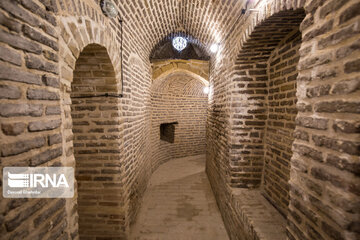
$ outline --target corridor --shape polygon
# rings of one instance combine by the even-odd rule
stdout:
[[[205,171],[205,156],[203,155],[189,157],[171,160],[159,167],[153,174],[150,180],[150,183],[145,193],[141,207],[131,233],[130,239],[135,240],[190,240],[194,239],[199,240],[203,239],[210,240],[227,240],[228,238],[223,222],[208,180]]]
[[[0,240],[242,240],[360,240],[360,0],[64,0],[0,0],[0,167],[0,187],[3,194],[0,198]],[[56,189],[55,196],[48,194]]]

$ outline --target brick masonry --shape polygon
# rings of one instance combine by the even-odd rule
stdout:
[[[108,220],[109,224],[116,221],[121,231],[117,239],[126,239],[129,227],[137,212],[155,161],[152,154],[151,129],[152,72],[149,57],[154,46],[170,33],[184,29],[208,47],[214,42],[221,43],[219,52],[211,55],[209,79],[210,87],[206,134],[207,172],[229,233],[232,239],[241,239],[242,235],[252,236],[238,216],[238,207],[233,188],[263,186],[263,193],[274,203],[282,202],[278,209],[287,213],[287,239],[357,239],[359,220],[359,100],[359,4],[357,0],[251,0],[247,7],[259,11],[248,11],[237,20],[246,1],[230,0],[225,5],[223,1],[117,1],[124,24],[123,60],[120,56],[120,33],[117,21],[108,19],[102,14],[97,1],[65,0],[10,1],[2,0],[0,4],[0,76],[1,166],[76,166],[76,134],[71,108],[78,104],[72,100],[75,63],[87,45],[98,44],[105,48],[114,70],[117,90],[124,88],[124,97],[116,101],[109,100],[103,105],[117,110],[119,123],[118,132],[110,134],[119,139],[108,141],[121,145],[118,162],[122,175],[123,219]],[[267,166],[274,167],[277,162],[271,156],[271,145],[278,134],[269,134],[270,118],[270,103],[277,93],[270,94],[271,79],[259,81],[259,90],[270,91],[264,101],[267,110],[263,114],[260,106],[241,106],[246,112],[234,112],[239,102],[236,83],[238,76],[237,59],[254,37],[257,28],[284,13],[298,15],[298,9],[304,9],[305,15],[300,24],[301,39],[296,82],[296,114],[289,181],[289,205],[286,209],[285,193],[278,195],[280,199],[270,196],[277,191],[271,177],[273,173]],[[73,199],[0,199],[0,235],[6,239],[79,239],[78,217],[80,194]],[[241,176],[234,166],[243,160],[236,141],[239,137],[252,142],[258,132],[261,140],[253,143],[261,149],[259,166],[252,168],[250,177]],[[262,126],[250,125],[254,134],[250,136],[239,136],[233,114],[253,116],[265,115]],[[286,31],[267,54],[266,59],[283,47],[280,43],[294,28]],[[294,124],[285,118],[275,129],[279,133],[280,124]],[[124,72],[124,83],[121,87],[121,62]],[[262,185],[261,179],[268,175],[270,179]],[[283,153],[291,154],[287,144]],[[245,85],[243,91],[254,90],[249,88]],[[267,60],[261,59],[261,64],[267,64]],[[291,140],[289,131],[285,138]],[[261,167],[261,160],[268,164]],[[285,183],[286,176],[278,183]],[[252,150],[251,157],[258,153]],[[252,114],[246,110],[255,110]]]
[[[290,162],[292,154],[292,144],[294,140],[295,119],[297,114],[296,103],[296,79],[298,75],[297,66],[299,58],[299,50],[301,42],[301,35],[298,28],[295,28],[279,45],[272,53],[267,63],[269,83],[268,92],[268,118],[266,124],[264,152],[263,183],[264,194],[283,215],[287,216],[287,207],[289,203],[289,187],[288,182],[290,178]]]
[[[72,103],[71,108],[74,153],[76,164],[76,177],[78,185],[78,198],[79,232],[80,236],[86,238],[110,236],[114,237],[122,235],[123,231],[119,226],[124,225],[125,215],[125,210],[123,195],[123,170],[120,165],[122,144],[118,133],[122,127],[117,98],[96,97],[92,98],[88,96],[100,96],[105,93],[113,95],[118,93],[118,88],[112,63],[105,48],[96,44],[90,44],[84,48],[76,62],[73,78],[71,95]]]
[[[358,235],[352,226],[358,222],[358,194],[351,186],[358,186],[359,178],[356,172],[359,153],[355,151],[358,145],[358,133],[355,129],[359,118],[355,107],[358,103],[358,71],[351,68],[359,56],[357,45],[358,31],[356,27],[360,18],[351,9],[356,6],[356,1],[277,1],[266,4],[262,1],[255,1],[251,6],[259,10],[257,14],[246,15],[239,21],[239,25],[227,39],[225,46],[217,56],[210,74],[210,85],[215,89],[210,96],[210,111],[208,116],[207,153],[207,171],[230,234],[232,239],[242,239],[241,235],[255,236],[251,239],[267,239],[266,234],[253,234],[254,226],[246,227],[241,219],[232,213],[238,212],[238,198],[231,187],[261,188],[264,195],[283,213],[287,211],[287,239],[356,239]],[[262,38],[257,29],[263,25],[271,24],[273,19],[280,16],[290,10],[288,9],[305,9],[305,19],[298,21],[302,39],[297,68],[291,68],[286,74],[297,71],[296,84],[282,89],[290,92],[296,86],[296,99],[291,95],[291,102],[284,98],[291,107],[296,102],[297,113],[289,114],[291,121],[270,119],[270,115],[277,118],[283,114],[271,114],[270,110],[277,110],[273,82],[269,78],[261,88],[268,91],[268,98],[261,97],[259,101],[252,106],[241,100],[257,92],[248,86],[249,82],[242,82],[238,86],[239,73],[247,69],[239,69],[239,53],[250,54],[248,46]],[[245,133],[241,136],[241,124],[247,124],[245,119],[233,121],[232,114],[249,118],[258,117],[256,124],[249,127],[258,130],[259,142]],[[249,163],[242,158],[249,154],[255,157],[255,152],[258,157],[251,160],[261,161],[265,155],[265,165],[259,163],[259,167],[250,168],[248,172],[236,167],[234,172],[234,163]],[[279,134],[269,134],[270,127],[278,133],[283,133],[290,145],[284,145],[286,151],[271,152],[271,145]],[[264,51],[257,57],[266,64],[269,55],[283,49],[294,50],[279,42],[273,47],[279,50]],[[294,156],[282,163],[289,164],[289,168],[274,168],[278,160],[285,160],[275,155],[291,154],[292,150]],[[241,146],[258,146],[257,150],[253,148],[241,154]],[[267,74],[263,66],[259,65],[254,74]],[[337,129],[337,122],[342,122],[344,131]],[[253,211],[246,213],[249,217],[257,213],[255,206]],[[291,130],[295,139],[290,150]],[[281,178],[277,176],[282,174],[282,169],[289,173]],[[280,71],[282,62],[274,63],[276,72],[276,63]],[[253,79],[249,70],[244,76]],[[244,139],[242,144],[237,143],[235,139]],[[281,140],[276,140],[277,147],[281,147]],[[288,195],[289,207],[286,200],[281,198]],[[301,10],[292,11],[293,17]],[[243,95],[237,93],[242,86]],[[254,111],[251,115],[247,115],[249,109]],[[292,22],[289,18],[281,23]],[[340,162],[344,164],[351,167],[339,166]],[[233,69],[227,69],[228,65],[233,65]],[[273,182],[278,183],[279,187],[274,187]],[[268,37],[276,37],[277,32]],[[265,139],[261,134],[265,130]],[[233,111],[238,108],[244,111]],[[245,232],[236,231],[240,228]],[[339,88],[345,88],[338,93]]]
[[[272,16],[266,21],[256,27],[243,47],[236,61],[233,85],[231,92],[232,103],[230,110],[232,127],[231,132],[231,187],[247,187],[251,188],[258,187],[261,182],[263,169],[265,170],[264,179],[268,184],[269,170],[274,168],[272,160],[277,157],[270,156],[277,150],[285,148],[279,145],[274,150],[273,141],[279,143],[282,139],[282,135],[286,135],[291,138],[291,132],[286,133],[287,129],[294,128],[294,121],[296,112],[294,99],[296,87],[294,83],[297,77],[296,66],[298,59],[296,55],[299,41],[298,27],[305,14],[301,12],[285,12]],[[289,175],[289,168],[282,174]],[[264,156],[269,156],[268,160],[264,163]],[[286,183],[289,177],[281,177]],[[291,148],[291,140],[288,147]],[[289,43],[284,45],[288,39]],[[272,166],[268,168],[269,162]],[[291,62],[287,63],[289,58]]]
[[[204,154],[206,145],[205,133],[207,104],[207,95],[203,91],[208,84],[207,79],[202,78],[208,70],[208,63],[204,61],[169,60],[168,62],[161,62],[153,63],[153,76],[159,76],[153,80],[151,91],[152,121],[152,129],[151,138],[153,154],[153,159],[152,166],[154,169],[162,163],[175,158]],[[174,137],[174,144],[160,139],[160,124],[176,122],[175,126]]]
[[[300,10],[296,12],[284,12],[272,16],[267,20],[256,27],[250,38],[244,46],[236,61],[234,83],[235,87],[232,91],[232,98],[234,102],[231,106],[233,128],[232,135],[231,184],[234,187],[240,187],[255,188],[261,186],[265,195],[281,212],[285,217],[289,200],[289,188],[288,183],[290,172],[290,159],[292,155],[291,149],[297,111],[296,106],[296,90],[297,66],[299,59],[299,51],[301,40],[299,25],[304,17],[304,12]]]

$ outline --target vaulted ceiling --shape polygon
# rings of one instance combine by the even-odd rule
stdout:
[[[196,78],[191,75],[184,72],[176,72],[169,75],[164,78],[159,79],[155,81],[152,87],[152,91],[155,93],[169,94],[180,95],[188,95],[200,97],[206,97],[206,95],[203,91],[206,85],[203,81],[198,78]]]
[[[167,35],[174,32],[182,31],[196,38],[208,48],[213,43],[219,43],[223,41],[241,14],[241,10],[245,5],[248,0],[131,0],[123,1],[115,0],[120,9],[120,12],[124,20],[124,29],[134,38],[138,38],[138,44],[141,44],[145,54],[149,55],[153,47]]]

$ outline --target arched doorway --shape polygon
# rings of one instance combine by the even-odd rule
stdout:
[[[233,113],[242,113],[233,115],[237,123],[233,127],[233,131],[238,147],[232,151],[232,174],[231,185],[235,187],[256,188],[261,187],[262,193],[286,217],[289,199],[290,159],[292,155],[291,147],[294,139],[295,120],[297,112],[296,105],[296,81],[298,73],[297,67],[299,60],[299,51],[301,43],[301,34],[299,30],[300,24],[306,15],[303,9],[295,10],[285,11],[275,14],[256,26],[239,53],[236,63],[235,81],[237,88],[234,93],[242,103],[240,107],[235,107]]]
[[[155,167],[162,163],[174,158],[179,158],[196,155],[205,154],[206,140],[206,118],[208,97],[204,90],[208,85],[208,81],[194,74],[181,70],[165,74],[159,78],[154,80],[151,88],[152,116],[152,141],[154,144],[154,159],[153,166]]]
[[[123,198],[123,171],[121,163],[121,138],[119,134],[121,127],[119,108],[118,87],[113,66],[106,49],[98,44],[90,44],[84,48],[76,62],[72,86],[71,98],[72,102],[71,109],[71,114],[73,121],[73,138],[76,167],[75,175],[78,185],[78,200],[79,232],[80,238],[113,237],[120,237],[124,235],[125,204]]]

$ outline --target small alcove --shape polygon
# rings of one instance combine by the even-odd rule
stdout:
[[[173,122],[169,123],[164,123],[160,124],[160,139],[167,142],[172,143],[174,143],[175,137],[175,125],[179,124],[177,123],[179,122]]]

